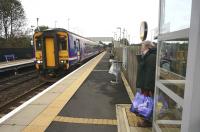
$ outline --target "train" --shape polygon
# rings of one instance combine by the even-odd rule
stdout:
[[[35,62],[36,70],[43,76],[48,76],[52,77],[59,73],[57,72],[67,71],[69,68],[81,63],[90,58],[102,52],[103,50],[103,45],[76,34],[64,29],[60,28],[55,28],[53,29],[48,29],[43,31],[39,31],[35,32],[33,37],[34,41],[35,53]]]

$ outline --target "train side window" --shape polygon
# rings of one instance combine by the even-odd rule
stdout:
[[[76,41],[74,41],[74,49],[76,49],[77,48],[76,43]]]
[[[36,41],[36,50],[41,50],[42,49],[41,38],[37,38]]]
[[[59,49],[62,50],[66,50],[67,48],[67,47],[66,43],[67,45],[65,37],[60,37],[59,40]]]
[[[78,50],[80,50],[80,40],[78,39],[76,39],[76,42]]]

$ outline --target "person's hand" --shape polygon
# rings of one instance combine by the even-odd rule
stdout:
[[[155,94],[151,91],[149,91],[149,96],[153,97],[154,95]]]

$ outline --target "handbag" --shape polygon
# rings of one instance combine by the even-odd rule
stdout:
[[[132,102],[132,104],[130,110],[130,111],[134,113],[138,113],[138,106],[144,102],[145,97],[141,92],[137,92]]]

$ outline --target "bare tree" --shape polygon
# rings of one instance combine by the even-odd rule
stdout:
[[[19,31],[25,24],[25,15],[24,10],[20,1],[18,0],[0,0],[0,18],[2,22],[2,26],[0,25],[3,30],[4,30],[5,38],[7,39],[9,37],[13,37],[15,36],[15,32]]]
[[[25,15],[24,10],[20,2],[16,0],[11,4],[11,14],[10,18],[11,24],[11,37],[13,37],[15,32],[16,34],[18,30],[19,32],[21,28],[25,26]]]
[[[10,4],[9,6],[10,0],[0,0],[0,4],[1,2],[0,7],[0,12],[2,24],[2,29],[4,29],[5,38],[7,39],[8,37],[8,27],[9,23],[8,25],[9,15],[9,10],[10,6],[9,8]]]
[[[3,33],[3,26],[1,16],[0,14],[0,37],[2,37]],[[0,13],[1,13],[1,12],[0,11]]]

